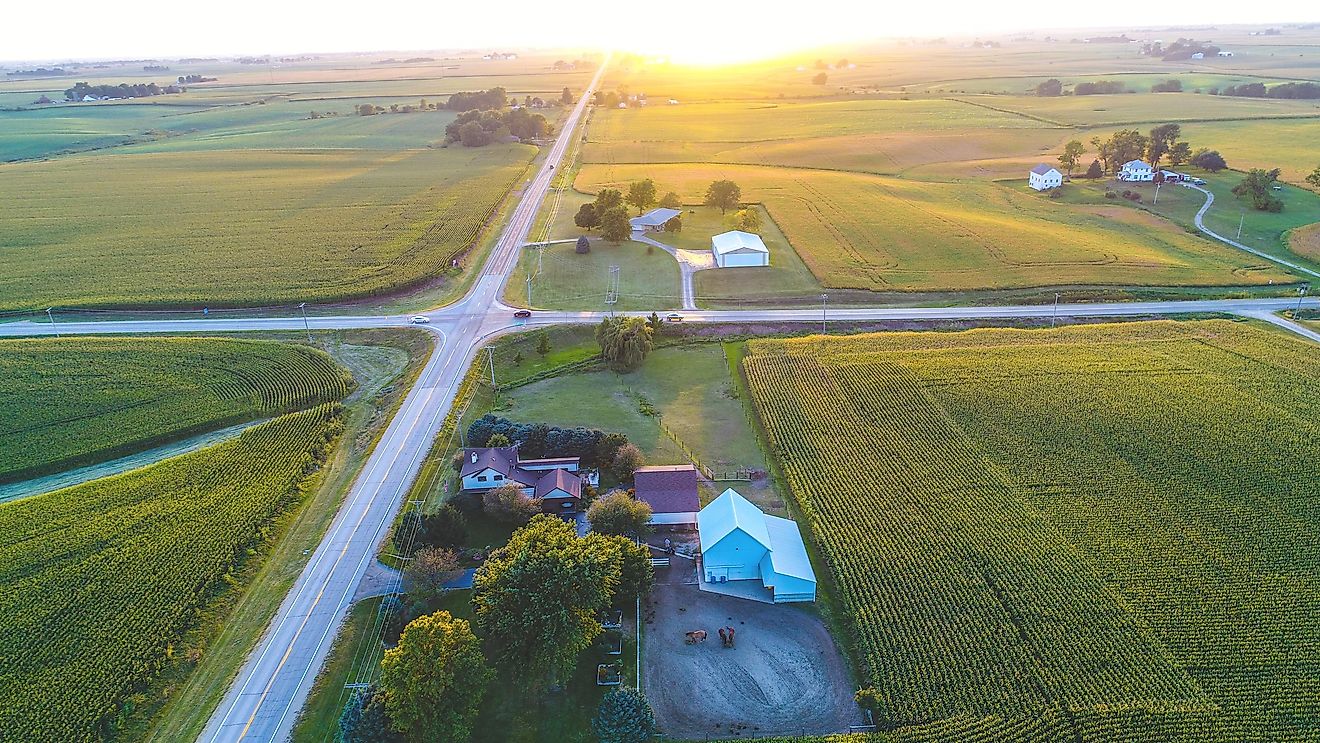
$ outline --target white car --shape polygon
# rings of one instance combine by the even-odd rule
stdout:
[[[666,315],[666,320],[669,322],[681,322],[683,319],[683,315],[676,313],[670,313]]]
[[[418,315],[411,318],[411,324],[428,324],[431,320],[426,316],[422,315]]]

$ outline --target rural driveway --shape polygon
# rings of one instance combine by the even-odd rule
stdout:
[[[643,688],[653,708],[661,731],[669,737],[696,739],[818,734],[846,731],[850,725],[861,724],[860,711],[852,699],[854,690],[843,658],[819,617],[804,607],[768,604],[698,591],[694,562],[674,557],[671,567],[657,569],[656,584],[645,610]],[[717,629],[728,626],[735,627],[736,648],[722,648]],[[684,642],[685,631],[706,629],[709,640],[691,646]]]
[[[642,231],[634,231],[631,236],[633,240],[662,249],[672,255],[679,264],[681,274],[682,296],[682,310],[696,310],[695,295],[693,285],[693,276],[696,271],[708,269],[714,266],[713,258],[708,254],[701,252],[678,249],[651,238]]]
[[[1204,225],[1203,217],[1215,201],[1215,195],[1209,190],[1186,182],[1185,187],[1201,192],[1206,196],[1206,200],[1194,217],[1194,224],[1200,231],[1209,236],[1231,246],[1299,272],[1315,277],[1320,277],[1320,273],[1295,263],[1269,254],[1218,234]]]

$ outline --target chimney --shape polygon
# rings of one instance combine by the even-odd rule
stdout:
[[[471,459],[471,463],[475,464],[477,460],[478,456],[476,452],[472,451],[470,454]]]

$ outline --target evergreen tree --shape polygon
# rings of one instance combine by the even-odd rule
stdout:
[[[656,725],[652,709],[641,692],[630,687],[621,686],[605,695],[592,722],[592,727],[601,743],[643,743],[653,739],[656,733]]]

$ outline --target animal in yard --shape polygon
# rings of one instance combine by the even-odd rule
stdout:
[[[685,633],[686,641],[687,644],[694,644],[704,642],[707,638],[708,633],[704,630],[696,630]]]

